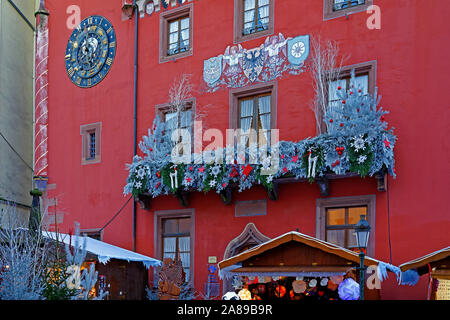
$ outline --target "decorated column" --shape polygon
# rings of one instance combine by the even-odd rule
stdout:
[[[35,75],[35,136],[34,179],[36,188],[42,190],[46,189],[48,161],[48,136],[47,132],[48,128],[48,42],[49,38],[48,33],[48,17],[49,13],[45,6],[45,0],[40,0],[39,10],[34,14],[36,18]]]

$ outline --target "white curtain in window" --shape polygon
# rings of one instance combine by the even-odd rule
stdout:
[[[190,110],[182,111],[181,114],[181,120],[180,118],[181,126],[182,128],[186,128],[191,126],[192,120],[192,110],[188,109]]]
[[[186,281],[189,281],[190,259],[190,237],[180,237],[179,240],[180,260],[181,258],[182,265],[186,274]]]
[[[338,93],[339,92],[338,88],[340,85],[341,89],[341,92],[345,92],[346,88],[346,80],[344,79],[338,79],[340,80],[330,81],[328,84],[328,97],[329,107],[332,106],[339,106],[339,103],[340,99]]]
[[[256,8],[255,7],[255,0],[246,0],[244,1],[245,5],[244,6],[244,10],[248,10]]]
[[[269,16],[269,6],[263,6],[265,7],[260,7],[259,10],[259,19],[265,18]]]
[[[259,115],[262,129],[264,130],[264,135],[267,142],[269,142],[270,136],[269,138],[269,134],[271,127],[271,97],[269,96],[266,96],[259,98]]]
[[[247,144],[248,136],[250,132],[249,130],[252,128],[253,116],[253,100],[245,100],[241,101],[241,120],[240,118],[241,125],[240,127],[242,136],[241,139],[241,144]]]
[[[171,113],[169,113],[165,114],[166,126],[169,131],[172,131],[177,128],[178,124],[178,120],[177,113],[175,112]]]
[[[355,78],[355,82],[356,90],[361,89],[363,94],[368,94],[368,75],[362,75],[360,76],[356,76]]]
[[[164,238],[163,238],[164,254],[164,258],[170,258],[174,260],[176,258],[175,254],[176,250],[176,238],[174,237],[166,237]]]
[[[241,102],[241,127],[242,131],[247,132],[252,127],[253,107],[253,100],[245,100]]]
[[[254,20],[255,11],[253,10],[249,10],[251,11],[246,11],[244,15],[244,21],[245,23],[249,22],[253,22]]]

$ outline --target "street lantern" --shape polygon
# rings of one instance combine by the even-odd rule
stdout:
[[[360,249],[360,250],[364,250],[367,248],[370,231],[370,227],[369,223],[365,219],[365,215],[361,215],[360,218],[361,218],[359,222],[355,225],[355,230],[357,245]]]
[[[370,231],[370,226],[364,215],[360,215],[360,220],[355,226],[355,232],[357,244],[360,250],[360,255],[359,253],[360,261],[360,268],[359,266],[360,274],[359,280],[360,290],[360,300],[364,300],[364,282],[365,268],[364,264],[365,250],[367,248]]]

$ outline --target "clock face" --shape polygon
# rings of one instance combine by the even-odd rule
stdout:
[[[300,41],[295,43],[294,43],[292,47],[291,53],[295,58],[299,58],[305,53],[306,49],[306,47],[304,43]]]
[[[90,16],[82,21],[78,27],[73,32],[68,42],[65,58],[66,69],[69,77],[74,84],[83,88],[88,88],[94,86],[104,79],[110,69],[114,59],[116,51],[116,37],[115,32],[111,24],[106,18],[99,16]]]

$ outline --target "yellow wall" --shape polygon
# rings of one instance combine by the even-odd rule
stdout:
[[[33,117],[34,103],[33,99],[34,49],[34,33],[32,29],[14,8],[8,0],[0,0],[0,131],[23,159],[23,162],[0,135],[0,197],[22,204],[31,205],[31,197],[29,192],[32,188],[33,171],[26,165],[33,166]],[[34,0],[12,0],[34,27],[35,23],[34,13],[36,4]],[[17,206],[17,211],[27,215],[29,211],[21,206]]]

